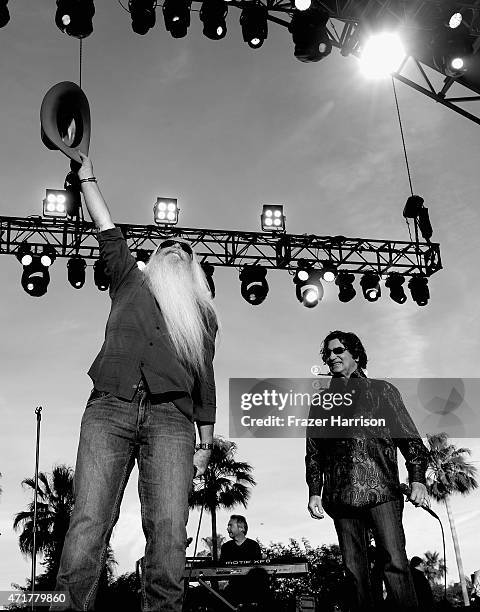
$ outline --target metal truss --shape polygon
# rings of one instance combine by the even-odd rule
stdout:
[[[324,9],[330,16],[328,31],[333,46],[337,48],[343,56],[353,55],[358,57],[360,53],[361,38],[366,29],[384,21],[399,27],[407,42],[409,57],[398,72],[391,75],[396,79],[475,123],[480,124],[480,55],[477,51],[480,47],[480,0],[475,0],[468,2],[460,0],[315,0],[316,5]],[[452,14],[455,10],[462,11],[474,52],[470,60],[470,66],[467,74],[458,78],[446,77],[438,65],[435,55],[441,50],[433,44],[436,29],[447,14]],[[291,20],[276,16],[277,14],[290,18],[295,9],[293,0],[264,0],[260,2],[268,9],[268,20],[288,28]],[[243,0],[233,0],[228,4],[241,8],[251,3]],[[413,77],[410,70],[413,64],[415,74]],[[473,113],[472,104],[479,109]],[[453,88],[452,92],[447,98],[447,92]],[[465,89],[471,91],[475,95],[468,94]]]
[[[237,231],[187,228],[147,225],[148,226],[118,224],[132,253],[137,254],[140,250],[152,251],[160,239],[171,237],[182,237],[192,244],[201,262],[207,262],[215,266],[224,266],[240,268],[247,264],[254,264],[270,269],[296,270],[299,259],[306,259],[312,265],[320,266],[328,262],[339,270],[357,274],[373,271],[381,275],[398,272],[405,276],[422,275],[429,277],[442,268],[439,244],[355,238],[340,236],[295,235],[283,233],[241,232]],[[24,218],[0,216],[0,254],[15,255],[22,243],[28,243],[33,254],[40,254],[46,245],[53,246],[58,258],[69,258],[77,254],[87,260],[98,259],[99,251],[94,224],[83,221],[68,221],[60,219],[46,219],[38,216]]]

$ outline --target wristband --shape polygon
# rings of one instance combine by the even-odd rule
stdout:
[[[96,177],[90,177],[88,178],[80,179],[79,183],[92,182],[97,182],[97,181]]]
[[[196,445],[196,450],[213,450],[213,443],[201,443]]]

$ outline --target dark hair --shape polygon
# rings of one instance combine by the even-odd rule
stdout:
[[[328,355],[327,351],[328,345],[331,340],[335,339],[339,340],[352,355],[356,359],[358,359],[358,365],[362,370],[366,368],[368,360],[367,355],[362,343],[356,334],[352,332],[346,332],[338,330],[330,332],[323,341],[323,345],[321,351],[321,355],[324,362],[326,364]]]
[[[243,528],[245,536],[247,534],[248,530],[248,525],[245,517],[241,515],[232,514],[230,518],[231,520],[235,520],[237,524],[237,526]]]
[[[416,568],[418,566],[422,563],[423,563],[423,559],[417,556],[415,556],[411,558],[410,563],[410,567]]]

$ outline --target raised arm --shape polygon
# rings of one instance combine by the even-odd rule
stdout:
[[[82,191],[89,215],[100,232],[109,229],[116,227],[112,221],[110,213],[106,203],[100,191],[96,180],[87,181],[84,179],[90,179],[94,178],[93,167],[92,163],[89,157],[78,151],[83,163],[78,171]]]

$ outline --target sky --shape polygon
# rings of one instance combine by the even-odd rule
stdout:
[[[143,38],[132,32],[128,13],[116,1],[97,2],[93,34],[83,42],[83,85],[92,113],[91,157],[100,186],[116,222],[150,225],[156,196],[179,197],[181,227],[260,231],[259,218],[263,203],[283,203],[288,232],[395,240],[409,240],[402,212],[409,190],[391,81],[369,82],[359,75],[357,60],[335,52],[321,62],[304,64],[294,59],[292,41],[286,28],[269,23],[269,37],[261,49],[252,50],[242,41],[238,9],[229,9],[227,38],[214,42],[204,37],[195,11],[187,38],[175,40],[166,32],[159,8],[156,27]],[[284,271],[268,272],[269,295],[263,304],[254,308],[241,298],[237,269],[215,268],[216,304],[223,328],[215,359],[218,410],[216,432],[228,439],[228,378],[308,378],[324,336],[332,329],[352,330],[361,337],[369,356],[370,377],[477,377],[480,288],[474,280],[480,222],[478,168],[480,127],[400,83],[396,84],[415,192],[425,199],[445,267],[430,279],[431,302],[422,309],[409,299],[403,306],[390,301],[387,290],[376,304],[366,302],[357,287],[357,297],[347,305],[339,302],[334,288],[327,286],[323,301],[314,309],[303,308],[296,300],[292,278]],[[35,472],[35,408],[41,405],[40,471],[49,472],[58,464],[74,465],[81,417],[92,385],[86,373],[101,346],[110,305],[108,295],[94,288],[90,266],[85,287],[78,291],[67,284],[66,260],[57,259],[51,269],[51,282],[44,298],[30,298],[20,286],[21,266],[13,255],[0,257],[1,300],[0,478],[0,590],[25,581],[31,565],[18,551],[18,534],[12,531],[13,518],[31,499],[20,483]],[[46,188],[61,188],[68,168],[67,157],[47,149],[40,140],[39,110],[44,95],[53,84],[66,80],[78,82],[78,41],[63,34],[55,27],[53,2],[18,0],[10,5],[11,21],[0,33],[1,130],[0,151],[2,186],[1,215],[26,217],[40,214]],[[307,513],[303,439],[237,439],[239,460],[251,462],[256,482],[247,509],[235,509],[248,517],[249,535],[266,543],[305,537],[315,546],[337,542],[332,520],[313,521]],[[144,549],[135,471],[130,479],[112,540],[118,574],[133,570]],[[480,490],[466,497],[453,497],[452,504],[466,575],[480,568],[477,539],[480,520]],[[408,504],[404,516],[408,556],[441,550],[440,529],[432,517]],[[448,579],[459,580],[444,506],[431,503],[446,527]],[[471,461],[479,467],[480,441],[476,437],[451,440],[472,450]],[[194,537],[200,515],[192,511],[186,530]],[[218,513],[219,532],[225,535],[230,512]],[[203,518],[199,537],[209,536],[209,516]]]

